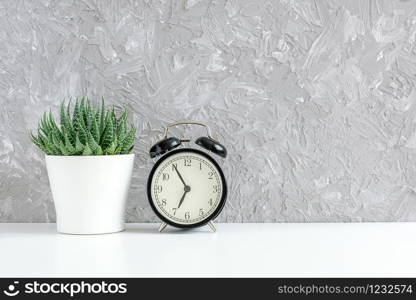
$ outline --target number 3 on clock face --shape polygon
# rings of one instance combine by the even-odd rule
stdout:
[[[200,226],[205,224],[216,217],[222,209],[225,203],[227,192],[227,188],[224,176],[222,171],[218,164],[207,153],[194,149],[190,149],[184,148],[170,152],[161,158],[155,165],[150,174],[148,184],[148,193],[149,201],[154,211],[162,220],[171,225],[183,228],[190,228]]]

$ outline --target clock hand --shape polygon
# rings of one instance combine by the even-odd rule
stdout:
[[[173,166],[175,169],[175,170],[179,177],[185,187],[187,186],[178,170],[176,166],[176,165],[173,164]]]
[[[186,185],[184,189],[184,193],[178,205],[178,209],[179,209],[184,200],[185,197],[187,193],[191,191],[191,187]]]
[[[178,205],[178,209],[179,209],[181,205],[184,200],[185,197],[187,193],[187,191],[185,191],[181,199],[180,200],[179,204]]]

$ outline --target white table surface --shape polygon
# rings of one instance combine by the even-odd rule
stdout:
[[[0,224],[0,277],[303,277],[337,277],[344,276],[349,277],[416,276],[416,223],[312,223],[307,224],[216,224],[218,231],[213,233],[206,227],[191,231],[181,231],[168,227],[164,233],[157,233],[158,224],[128,224],[126,231],[113,234],[83,236],[58,234],[55,230],[55,224]]]

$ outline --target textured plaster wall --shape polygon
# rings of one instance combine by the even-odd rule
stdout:
[[[139,125],[135,168],[127,211],[127,221],[156,221],[146,199],[145,184],[152,162],[147,155],[148,148],[158,137],[165,123],[180,119],[194,119],[208,122],[229,149],[229,157],[224,163],[230,187],[229,202],[219,221],[239,222],[390,221],[416,221],[416,1],[248,1],[40,1],[0,0],[0,222],[54,222],[55,216],[43,155],[28,140],[28,130],[33,129],[44,110],[57,108],[63,98],[76,95],[105,96],[109,104],[128,106],[131,111],[131,119]]]

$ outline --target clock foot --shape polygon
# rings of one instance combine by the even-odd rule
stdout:
[[[160,232],[161,232],[166,228],[167,224],[167,223],[162,222],[160,225],[159,229],[157,230]]]
[[[216,232],[216,228],[213,222],[211,221],[209,222],[208,223],[209,226],[213,232]]]

